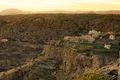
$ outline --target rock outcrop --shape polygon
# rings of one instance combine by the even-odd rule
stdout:
[[[61,63],[59,64],[59,68],[56,72],[55,77],[56,75],[57,80],[73,80],[75,76],[81,74],[81,77],[83,73],[89,73],[95,70],[96,69],[102,68],[103,67],[109,64],[111,64],[117,61],[117,58],[116,58],[118,56],[117,53],[115,58],[115,56],[113,56],[113,57],[106,54],[108,56],[101,55],[101,54],[85,55],[87,54],[77,52],[69,47],[68,48],[68,44],[66,43],[63,45],[61,46],[63,47],[59,46],[60,44],[55,45],[51,44],[53,45],[47,45],[45,46],[43,51],[44,55],[51,58],[58,59]]]

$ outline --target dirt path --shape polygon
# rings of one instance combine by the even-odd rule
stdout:
[[[4,72],[1,72],[0,75],[0,80],[14,73],[27,67],[29,67],[33,65],[33,62],[39,61],[43,61],[47,59],[46,57],[42,56],[38,57],[36,59],[32,60],[31,60],[27,63],[21,66],[8,70]]]

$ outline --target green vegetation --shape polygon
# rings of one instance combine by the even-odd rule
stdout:
[[[110,78],[111,77],[105,76],[100,76],[102,75],[98,74],[98,71],[96,70],[94,71],[92,72],[94,73],[87,73],[82,75],[82,77],[80,76],[76,76],[74,80],[114,80]]]
[[[94,74],[89,74],[84,76],[83,79],[84,80],[112,80],[108,77],[104,76],[100,76],[99,74],[93,73]]]
[[[96,43],[88,43],[74,42],[65,42],[67,43],[66,46],[76,51],[77,52],[81,52],[79,53],[84,52],[88,52],[89,50],[96,49],[104,49],[104,46]]]

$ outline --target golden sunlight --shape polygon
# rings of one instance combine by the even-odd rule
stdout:
[[[76,11],[80,10],[82,11],[95,10],[119,10],[120,8],[120,0],[1,0],[0,3],[0,11],[6,9],[10,8],[14,8],[23,10],[34,11],[53,11],[57,10],[68,11]]]

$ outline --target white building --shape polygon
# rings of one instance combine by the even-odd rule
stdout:
[[[106,49],[111,49],[111,45],[109,44],[105,44],[104,47]]]
[[[115,36],[114,35],[110,35],[109,38],[111,40],[115,40]]]

